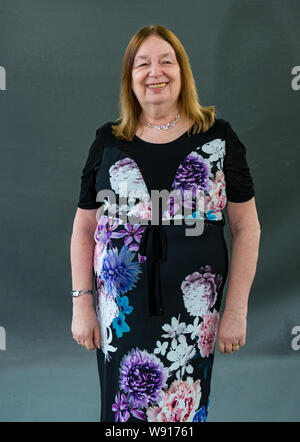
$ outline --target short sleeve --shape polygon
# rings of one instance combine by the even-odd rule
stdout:
[[[81,184],[79,196],[79,200],[77,206],[83,209],[92,209],[99,208],[102,203],[96,201],[97,192],[95,186],[95,180],[96,174],[95,167],[99,165],[101,162],[103,151],[103,146],[101,134],[101,128],[96,130],[96,136],[89,150],[87,159],[83,168],[81,176]]]
[[[227,120],[225,131],[225,154],[223,168],[224,174],[225,176],[227,200],[233,202],[244,202],[249,200],[255,195],[254,184],[253,180],[247,160],[247,151],[245,146],[241,141],[238,136],[232,128],[229,122]]]

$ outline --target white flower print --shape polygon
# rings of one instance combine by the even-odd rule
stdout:
[[[176,374],[176,378],[182,378],[185,372],[185,371],[190,374],[193,372],[193,366],[189,362],[192,357],[196,354],[195,344],[193,345],[188,345],[186,338],[182,333],[178,338],[179,344],[176,339],[173,339],[171,345],[171,350],[167,354],[167,359],[172,362],[171,366],[169,368],[170,371],[178,370]]]
[[[118,348],[111,345],[110,344],[112,340],[112,331],[110,327],[105,328],[107,329],[101,330],[101,336],[103,336],[103,338],[101,342],[101,349],[105,356],[105,363],[110,361],[111,357],[109,353],[109,351],[111,352],[115,352]],[[101,329],[101,325],[100,323],[100,327]]]
[[[203,318],[209,308],[210,308],[215,304],[217,297],[217,287],[215,277],[218,279],[218,284],[220,283],[219,276],[210,273],[211,269],[210,266],[206,266],[206,268],[202,268],[200,273],[196,271],[186,277],[184,281],[182,282],[181,287],[183,294],[184,305],[191,316],[199,316]]]
[[[107,244],[104,244],[99,242],[96,246],[94,252],[94,268],[96,275],[100,275],[101,271],[102,271],[104,255],[105,256],[107,252]]]
[[[110,344],[112,341],[112,333],[111,326],[113,319],[119,315],[119,308],[113,297],[106,291],[103,283],[101,282],[100,288],[97,290],[96,305],[96,311],[98,320],[100,327],[100,334],[101,348],[105,356],[105,362],[109,360],[111,357],[108,352],[114,352],[118,349]]]
[[[167,332],[166,334],[162,334],[162,337],[167,338],[173,338],[173,337],[181,335],[182,333],[186,333],[186,326],[185,322],[179,323],[180,313],[177,320],[174,316],[171,320],[171,325],[169,324],[164,324],[162,327],[163,330]]]
[[[135,161],[129,158],[126,158],[118,161],[110,167],[109,171],[110,175],[110,180],[111,186],[114,191],[121,196],[126,197],[132,190],[135,194],[139,194],[147,195],[148,191],[140,171]],[[132,193],[130,197],[133,197]]]
[[[196,317],[193,322],[193,324],[188,324],[187,329],[186,329],[188,333],[191,333],[191,339],[195,339],[199,332],[200,326],[199,321],[199,317]]]
[[[156,342],[157,347],[154,349],[154,353],[157,354],[165,355],[166,354],[166,350],[168,346],[168,342],[167,341],[162,343],[159,341]]]
[[[202,319],[210,306],[209,300],[206,294],[206,287],[203,285],[195,285],[189,292],[183,295],[184,304],[188,312],[193,316],[200,316]],[[215,296],[216,299],[216,293]]]
[[[225,152],[225,141],[219,138],[211,141],[203,145],[202,146],[202,150],[206,153],[210,154],[209,159],[210,162],[212,163],[224,158]]]
[[[182,219],[184,219],[184,215],[179,214],[172,216],[171,215],[169,212],[169,211],[166,210],[164,213],[163,218],[161,219],[165,220]]]
[[[224,158],[220,159],[216,164],[216,165],[219,170],[219,171],[223,171],[223,168]]]

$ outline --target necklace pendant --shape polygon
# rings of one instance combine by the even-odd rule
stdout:
[[[170,126],[171,127],[174,127],[176,122],[179,120],[180,116],[180,114],[178,114],[175,119],[175,120],[164,125],[161,125],[155,126],[148,122],[147,121],[147,126],[158,130],[168,130]]]

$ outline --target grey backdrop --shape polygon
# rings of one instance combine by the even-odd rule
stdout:
[[[229,120],[247,148],[248,158],[255,184],[257,208],[262,231],[260,252],[256,276],[250,293],[246,347],[231,355],[223,355],[216,350],[208,421],[299,421],[299,372],[300,352],[292,349],[292,328],[300,325],[299,277],[299,160],[299,112],[300,90],[292,87],[292,68],[300,65],[300,5],[298,0],[242,0],[169,1],[31,0],[0,0],[0,65],[6,69],[6,90],[0,90],[1,132],[1,258],[0,325],[6,329],[6,350],[0,350],[0,421],[99,421],[100,393],[95,351],[88,351],[75,343],[70,332],[72,307],[71,295],[70,238],[78,198],[81,171],[96,130],[101,125],[119,116],[117,107],[123,54],[132,35],[144,25],[159,23],[169,27],[181,40],[189,56],[202,105],[216,104],[217,116]],[[230,235],[228,221],[225,229],[228,247],[230,251]]]

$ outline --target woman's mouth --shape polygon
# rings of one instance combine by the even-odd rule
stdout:
[[[162,90],[167,86],[169,82],[162,82],[164,83],[159,83],[146,85],[146,87],[152,90],[156,90],[160,91]]]

